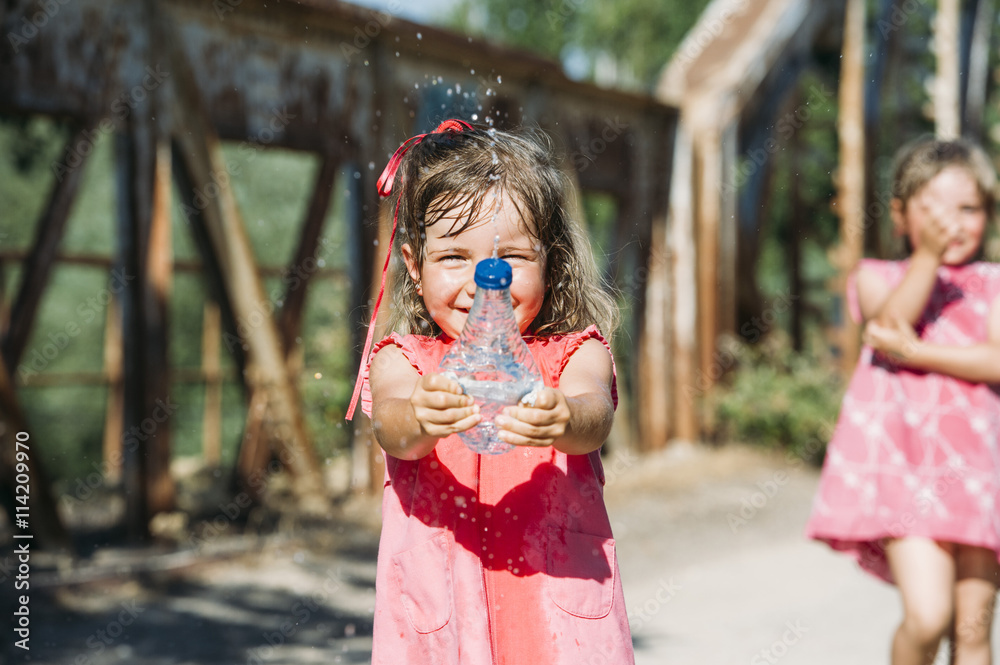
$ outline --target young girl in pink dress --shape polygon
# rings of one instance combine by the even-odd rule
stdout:
[[[382,527],[377,566],[373,664],[441,665],[633,663],[633,652],[611,529],[603,499],[604,476],[598,451],[609,432],[617,399],[613,359],[596,323],[607,333],[614,325],[615,302],[601,286],[586,238],[566,213],[567,184],[540,136],[479,129],[458,121],[446,121],[433,133],[412,138],[397,151],[379,182],[381,194],[394,196],[405,272],[396,279],[395,324],[409,334],[393,334],[375,345],[362,376],[362,406],[387,457]],[[503,455],[477,455],[455,435],[479,423],[478,409],[457,383],[436,373],[439,362],[462,330],[475,293],[475,263],[492,256],[495,248],[514,267],[511,294],[515,317],[547,384],[531,406],[508,407],[498,421],[502,438],[516,447]]]
[[[993,213],[996,174],[982,149],[965,141],[921,140],[904,148],[898,156],[892,186],[891,214],[895,229],[906,239],[911,256],[902,262],[863,260],[852,275],[847,292],[853,316],[865,322],[863,351],[844,399],[841,414],[831,441],[807,531],[810,536],[856,556],[863,568],[899,587],[905,613],[892,642],[893,665],[932,664],[942,637],[951,634],[953,664],[989,665],[994,600],[1000,578],[1000,268],[980,260],[983,237]]]

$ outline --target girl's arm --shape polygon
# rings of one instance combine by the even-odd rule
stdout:
[[[916,323],[925,309],[936,282],[936,273],[949,244],[956,237],[957,229],[949,220],[947,212],[935,201],[926,195],[919,194],[912,197],[908,203],[914,210],[910,213],[922,219],[918,239],[903,279],[895,288],[889,288],[880,277],[862,268],[857,275],[858,301],[864,321],[875,321],[884,326],[894,325],[895,321],[906,321],[910,326]],[[895,223],[905,229],[907,217],[901,201],[895,198],[892,202],[892,215]]]
[[[863,267],[859,269],[856,284],[858,301],[864,321],[876,321],[884,326],[890,325],[892,321],[902,320],[913,326],[918,321],[926,306],[935,285],[937,269],[941,263],[939,258],[928,252],[915,251],[912,256],[905,275],[899,284],[894,288],[888,287],[880,276]]]
[[[531,446],[551,446],[566,454],[585,454],[600,448],[610,432],[614,415],[614,405],[611,393],[613,372],[610,354],[601,342],[595,339],[587,339],[570,357],[561,375],[559,389],[547,388],[538,392],[534,405],[530,407],[507,407],[497,419],[501,439],[514,445]]]
[[[459,384],[437,374],[420,375],[403,355],[399,346],[387,345],[377,352],[371,362],[369,377],[372,399],[372,426],[377,441],[386,453],[400,459],[412,460],[424,457],[432,451],[439,439],[471,427],[479,422],[480,417],[471,397],[464,395]]]
[[[992,302],[988,323],[988,337],[986,342],[965,346],[944,345],[925,342],[919,339],[911,326],[901,321],[889,326],[884,326],[874,321],[867,326],[865,332],[865,341],[875,349],[888,354],[906,366],[911,368],[943,374],[974,383],[1000,384],[1000,296]]]

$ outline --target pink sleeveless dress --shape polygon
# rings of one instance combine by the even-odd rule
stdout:
[[[526,664],[571,665],[593,662],[623,665],[635,662],[610,523],[603,500],[604,475],[599,454],[567,455],[552,448],[518,448],[498,456],[476,455],[455,434],[440,441],[429,456],[409,462],[386,455],[386,477],[383,501],[383,523],[377,564],[373,665],[522,665]],[[592,338],[608,344],[593,325],[582,332],[544,338],[525,338],[548,387],[557,387],[565,363],[584,341]],[[375,346],[372,356],[385,345],[395,344],[419,373],[434,372],[452,342],[448,336],[392,335]],[[362,409],[371,417],[371,396],[366,367],[362,395]]]
[[[892,583],[884,550],[885,539],[913,536],[989,548],[1000,553],[1000,385],[976,384],[943,375],[900,368],[865,346],[844,397],[841,412],[828,448],[819,486],[806,531],[808,536],[828,543],[832,548],[852,554],[865,570]],[[1000,297],[1000,265],[974,262],[962,266],[942,266],[927,307],[914,328],[923,340],[948,345],[970,345],[986,341],[988,314]],[[890,287],[901,282],[908,262],[865,260],[860,264],[882,276]],[[847,290],[852,317],[861,320],[853,273]]]

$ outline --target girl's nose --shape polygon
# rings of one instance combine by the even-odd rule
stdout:
[[[476,289],[476,284],[474,278],[474,274],[470,274],[470,275],[466,282],[465,281],[464,289],[466,293],[470,298],[474,297]]]

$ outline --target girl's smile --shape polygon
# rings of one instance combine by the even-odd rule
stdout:
[[[463,328],[475,294],[474,269],[479,261],[492,257],[497,241],[497,256],[509,262],[513,270],[513,278],[510,291],[515,317],[522,333],[526,331],[541,309],[546,293],[544,252],[528,229],[529,222],[523,221],[517,207],[507,195],[502,194],[493,199],[493,205],[484,205],[470,226],[456,235],[450,233],[465,220],[464,208],[454,209],[424,228],[425,236],[424,257],[416,257],[409,243],[401,245],[401,250],[409,275],[413,279],[431,317],[446,334],[456,339]]]

